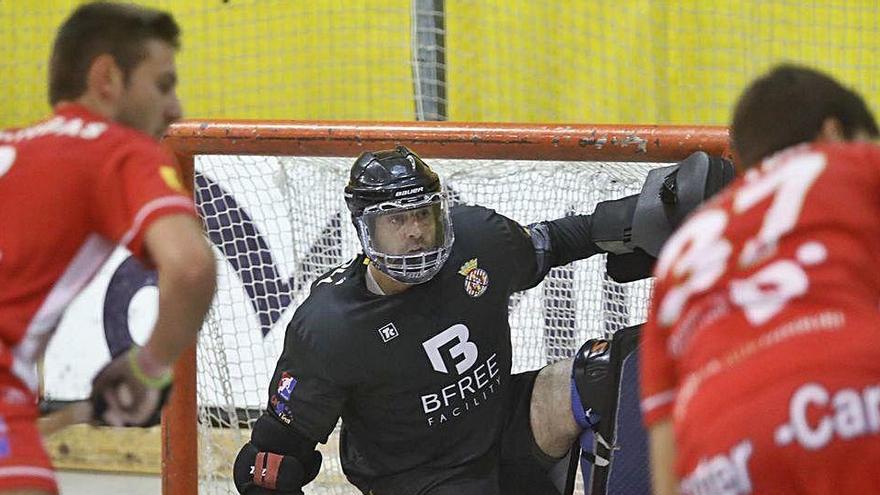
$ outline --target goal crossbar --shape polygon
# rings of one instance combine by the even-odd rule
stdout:
[[[172,125],[164,140],[180,156],[191,156],[195,154],[251,154],[305,156],[355,156],[363,151],[389,148],[399,144],[410,145],[424,157],[505,159],[514,160],[593,160],[646,162],[676,161],[697,150],[718,155],[727,155],[728,133],[726,127],[716,126],[607,125],[421,122],[297,121],[263,121],[230,120],[226,121],[186,121]]]
[[[676,162],[697,151],[729,157],[729,137],[727,127],[709,126],[471,123],[433,122],[263,121],[227,120],[199,121],[191,120],[173,124],[162,141],[176,154],[187,184],[193,186],[195,157],[199,155],[262,155],[271,156],[354,157],[364,151],[372,151],[405,144],[425,158],[551,161]],[[162,489],[164,495],[192,495],[198,492],[198,444],[196,390],[196,353],[194,349],[186,352],[176,365],[174,391],[162,419]]]

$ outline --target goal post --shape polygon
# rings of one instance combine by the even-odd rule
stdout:
[[[445,179],[454,201],[486,205],[524,224],[571,214],[591,212],[596,202],[637,192],[648,169],[681,160],[696,150],[728,157],[728,130],[719,126],[456,123],[452,122],[232,121],[186,121],[172,125],[163,141],[178,158],[218,257],[218,292],[196,350],[185,353],[176,366],[175,389],[162,417],[162,494],[233,493],[229,464],[266,401],[266,394],[283,336],[283,327],[317,275],[354,255],[360,249],[341,196],[351,161],[360,153],[406,145],[425,159]],[[511,304],[511,337],[514,341],[514,373],[571,355],[586,337],[607,334],[643,319],[650,291],[650,283],[616,284],[603,275],[602,260],[589,260],[576,267],[555,268],[541,285],[515,297]],[[332,450],[319,479],[306,493],[349,494],[354,489],[338,485],[343,476]]]

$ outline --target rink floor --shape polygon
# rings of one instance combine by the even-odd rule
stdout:
[[[60,471],[56,473],[61,495],[157,495],[161,494],[161,481],[159,476],[153,475],[121,474],[112,474],[101,472]]]

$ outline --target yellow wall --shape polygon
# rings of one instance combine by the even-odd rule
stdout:
[[[861,91],[877,110],[880,85],[880,4],[873,0],[822,2],[717,0],[713,1],[629,0],[610,2],[559,0],[553,3],[499,0],[483,1],[448,0],[451,113],[458,120],[569,121],[607,122],[726,123],[730,106],[746,82],[772,65],[784,61],[802,62],[826,70]],[[473,52],[483,53],[479,59],[469,60]],[[479,45],[479,50],[468,49],[466,45]]]
[[[177,59],[181,78],[180,94],[188,117],[348,119],[413,119],[409,63],[409,3],[396,0],[357,0],[261,1],[157,0],[138,3],[170,10],[183,28],[183,49]],[[0,96],[0,127],[40,118],[48,109],[45,94],[46,62],[55,28],[73,7],[83,2],[43,0],[31,0],[23,10],[18,2],[0,2],[0,56],[15,70],[16,78],[3,78]],[[25,30],[18,29],[22,20],[28,24]]]
[[[800,61],[826,70],[862,91],[875,111],[880,99],[880,5],[873,0],[823,2],[715,0],[711,1],[621,0],[614,2],[575,0],[446,0],[448,111],[451,120],[666,123],[725,123],[736,95],[748,80],[778,61]],[[188,117],[413,120],[409,0],[228,0],[154,0],[139,2],[173,11],[184,29],[184,48],[180,55],[181,93]],[[0,83],[0,127],[25,123],[45,115],[46,62],[54,28],[78,1],[32,0],[26,3],[0,1],[0,60],[5,73]]]

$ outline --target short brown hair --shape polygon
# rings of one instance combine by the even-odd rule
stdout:
[[[732,144],[742,167],[749,168],[771,154],[798,143],[813,141],[819,134],[826,119],[833,118],[839,120],[845,139],[852,139],[858,131],[863,131],[875,138],[878,134],[877,123],[861,96],[845,87],[829,76],[813,69],[787,64],[779,66],[752,82],[739,99],[735,107],[731,127]]]
[[[131,72],[146,55],[144,44],[147,40],[157,39],[168,43],[176,49],[180,46],[179,38],[180,30],[172,15],[168,13],[139,6],[100,1],[85,4],[76,9],[60,27],[57,33],[50,60],[49,93],[50,104],[54,105],[59,101],[76,99],[86,91],[86,78],[89,68],[96,57],[103,54],[110,54],[122,70],[127,83]]]

